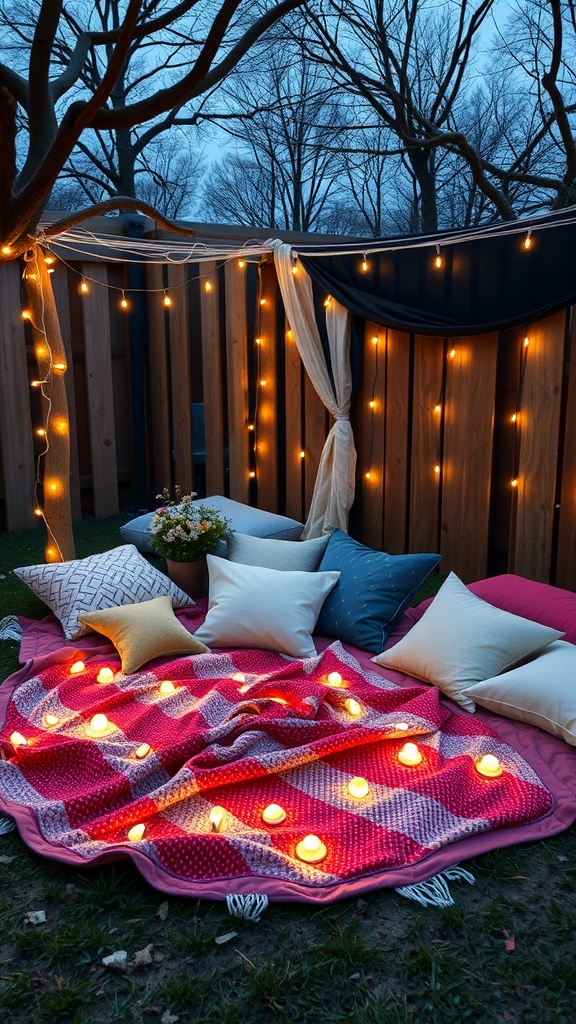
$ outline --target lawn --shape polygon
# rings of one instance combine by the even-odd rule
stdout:
[[[81,870],[45,860],[29,851],[15,832],[0,838],[0,1024],[109,1024],[232,1024],[236,1022],[292,1024],[461,1024],[572,1024],[575,1018],[572,967],[576,952],[576,828],[554,838],[489,854],[466,863],[477,883],[452,883],[455,905],[447,909],[423,908],[388,889],[316,909],[302,904],[270,904],[258,924],[231,919],[223,903],[168,897],[150,888],[127,861]],[[47,610],[10,571],[13,567],[42,560],[44,540],[41,530],[0,538],[0,613],[41,617]],[[103,520],[85,519],[75,530],[78,556],[104,550],[118,543],[121,516]],[[17,643],[0,642],[0,679],[17,668]],[[127,951],[127,970],[116,971],[104,966],[101,959],[118,950]],[[23,923],[26,913],[40,910],[46,912],[46,923],[34,926]]]

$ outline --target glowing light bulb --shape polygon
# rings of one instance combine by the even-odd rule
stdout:
[[[423,756],[416,744],[412,742],[407,742],[398,753],[398,760],[403,764],[409,766],[416,766],[422,761]]]
[[[151,753],[151,748],[148,743],[144,742],[138,746],[134,752],[134,756],[139,759],[143,759]]]
[[[530,249],[532,245],[531,230],[532,229],[530,229],[523,243],[525,249],[528,250]]]
[[[249,473],[249,477],[250,479],[254,479],[256,476],[256,474],[254,470],[251,470]]]
[[[293,263],[291,269],[292,274],[295,275],[298,273],[298,268],[296,264],[297,263]]]
[[[331,297],[329,294],[324,301],[324,307],[327,308],[330,306],[331,302]]]
[[[238,259],[238,267],[240,268],[244,268],[246,265],[246,261],[243,259]]]
[[[54,362],[52,365],[52,369],[56,371],[61,373],[65,372],[66,368],[66,363],[62,362]]]
[[[370,400],[368,404],[370,409],[374,409],[376,405],[376,404],[375,400]]]
[[[365,474],[365,478],[366,480],[370,480],[372,478],[372,474],[371,471],[366,471]]]
[[[210,811],[209,818],[212,831],[217,833],[221,831],[221,827],[225,813],[226,813],[225,809],[221,806],[213,806]]]
[[[437,403],[434,408],[434,412],[438,414],[441,412],[442,407],[440,403]]]
[[[448,354],[449,359],[452,360],[454,359],[456,355],[456,351],[455,348],[451,348]]]
[[[58,550],[53,546],[47,546],[45,550],[45,560],[48,562],[56,562],[60,560]]]
[[[262,343],[262,339],[261,337],[257,337],[256,339],[255,337],[255,344],[257,345],[261,345]]]
[[[299,457],[300,459],[304,459],[305,457],[305,451],[303,450],[302,449],[299,453]]]
[[[503,771],[502,765],[497,757],[492,754],[484,754],[475,764],[476,770],[481,774],[487,777],[497,777],[501,775]]]
[[[518,486],[518,479],[519,478],[515,477],[511,480],[511,485],[513,488],[517,488]]]
[[[379,342],[379,340],[378,336],[373,336],[372,339],[372,343],[377,346]]]
[[[170,296],[166,293],[164,293],[163,299],[163,303],[164,307],[168,308],[172,306],[172,300]]]
[[[266,387],[267,385],[267,379],[263,378],[265,379],[260,379],[259,383],[260,387]]]
[[[337,671],[333,671],[328,674],[327,679],[327,684],[334,687],[341,687],[343,682],[341,674]]]
[[[41,387],[43,382],[35,379],[35,380],[30,381],[30,386],[34,388],[37,388]]]
[[[165,680],[160,683],[159,690],[160,694],[165,695],[169,695],[175,692],[176,688],[173,682],[169,680]]]
[[[32,319],[30,310],[24,309],[26,310],[22,310],[21,315],[21,319],[26,320],[24,321],[29,321]]]
[[[58,716],[52,713],[46,713],[43,718],[44,724],[48,727],[52,727],[58,724],[60,720]]]
[[[439,463],[436,463],[434,467],[434,473],[439,476],[441,468]]]
[[[28,745],[28,741],[19,731],[14,731],[10,736],[10,741],[15,748]]]
[[[361,777],[355,777],[350,779],[347,785],[347,789],[350,796],[359,799],[365,798],[368,794],[369,790],[369,785],[366,779]]]
[[[122,297],[119,304],[120,306],[123,310],[127,310],[129,305],[128,301],[126,298],[124,293],[122,293]]]
[[[46,255],[44,259],[45,259],[45,262],[47,265],[51,265],[55,263],[55,257],[50,255]]]
[[[356,699],[352,698],[347,698],[345,701],[345,706],[347,710],[352,716],[357,717],[361,715],[363,710],[362,706]]]
[[[75,675],[84,672],[86,667],[84,662],[81,659],[72,664],[69,670],[70,675]]]
[[[524,339],[523,344],[524,348],[528,348],[530,343],[528,336],[525,336]]]
[[[205,292],[210,292],[214,289],[213,288],[212,284],[207,278],[204,283],[204,288]]]
[[[252,433],[255,429],[255,425],[251,423],[249,423],[247,428],[249,432],[250,430]]]
[[[296,851],[297,856],[302,860],[309,863],[316,863],[322,860],[326,855],[327,851],[326,847],[322,842],[319,837],[313,834],[308,834],[297,844]]]
[[[43,512],[41,508],[38,506],[34,508],[34,515],[39,517],[43,517]]]
[[[435,258],[435,265],[436,269],[441,269],[443,265],[443,259],[442,257],[439,253]]]
[[[135,842],[140,841],[144,836],[146,832],[146,825],[143,823],[138,823],[130,828],[127,834],[128,841]]]
[[[262,306],[266,305],[266,301],[268,301],[264,298],[261,298],[260,301],[260,306]]]
[[[35,432],[37,436],[41,437],[45,437],[46,435],[46,430],[43,428],[37,428]]]
[[[103,734],[109,730],[110,724],[106,715],[102,713],[97,713],[91,719],[88,727],[91,733],[99,735]]]
[[[47,268],[47,272],[48,274],[52,274],[55,272],[55,268],[50,266]]]
[[[511,422],[515,423],[516,422],[517,422],[518,417],[518,413],[516,412],[514,412],[511,416]]]
[[[99,671],[96,678],[97,682],[103,683],[107,683],[111,682],[114,678],[114,672],[109,666],[103,666]]]
[[[12,251],[11,247],[8,245],[3,245],[1,250],[3,255],[10,255]]]
[[[262,818],[266,823],[276,825],[285,820],[286,816],[286,812],[280,805],[272,803],[263,809]]]
[[[369,267],[366,257],[365,253],[364,256],[363,260],[361,264],[361,270],[364,272],[368,271]]]
[[[83,278],[79,286],[79,292],[82,294],[88,294],[90,289],[88,284],[85,278]]]
[[[238,672],[231,676],[231,678],[233,681],[241,683],[245,683],[246,682],[246,678],[245,674],[241,672]]]

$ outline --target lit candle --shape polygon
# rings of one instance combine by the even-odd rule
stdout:
[[[415,743],[409,742],[408,741],[398,753],[398,759],[402,764],[410,766],[416,766],[422,761],[423,757],[418,747]]]
[[[345,701],[345,706],[347,710],[350,714],[354,716],[358,716],[362,714],[362,705],[358,701],[353,698],[347,698]]]
[[[241,683],[245,683],[246,679],[245,674],[241,672],[237,672],[231,677],[233,681],[235,681]]]
[[[286,819],[286,811],[279,805],[274,803],[267,806],[262,813],[262,817],[265,822],[269,824],[279,824]]]
[[[296,853],[300,859],[309,863],[316,863],[322,860],[326,855],[327,851],[326,847],[316,835],[310,834],[297,844]]]
[[[327,678],[327,684],[334,687],[341,687],[343,682],[341,674],[336,671],[332,671],[334,672],[330,672]]]
[[[487,777],[497,777],[501,775],[503,771],[502,765],[497,757],[492,754],[484,754],[475,765],[477,771],[481,774]]]
[[[213,832],[220,832],[223,819],[226,812],[222,806],[213,806],[210,812],[209,818]]]
[[[138,759],[143,759],[151,752],[151,748],[149,744],[144,742],[135,749],[134,754]]]
[[[28,741],[20,732],[16,731],[10,735],[10,741],[13,745],[16,748],[20,746],[28,746]]]
[[[348,792],[351,796],[360,799],[366,797],[369,791],[369,785],[366,779],[359,777],[355,777],[350,779],[347,786]]]
[[[71,675],[79,674],[85,671],[85,663],[80,660],[71,665],[70,670]]]
[[[165,695],[171,694],[175,692],[176,688],[173,682],[169,680],[165,680],[160,683],[159,690],[160,694]]]
[[[132,842],[136,842],[140,840],[144,837],[146,830],[146,825],[143,823],[138,823],[130,828],[127,834],[128,840]]]
[[[111,724],[104,713],[97,713],[92,718],[89,724],[89,731],[94,734],[103,734],[111,728]]]
[[[112,669],[108,667],[102,667],[98,673],[96,678],[98,682],[103,683],[107,683],[111,682],[114,678],[114,673]]]
[[[52,713],[46,713],[44,716],[44,724],[49,727],[54,726],[58,724],[60,720],[58,716]]]

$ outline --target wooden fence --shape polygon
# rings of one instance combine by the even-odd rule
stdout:
[[[206,263],[147,267],[146,296],[128,294],[133,309],[122,313],[117,302],[126,283],[122,265],[98,261],[59,267],[52,277],[67,353],[72,452],[71,483],[73,515],[107,516],[128,505],[153,507],[155,494],[175,481],[187,492],[194,484],[191,403],[205,402],[206,494],[226,493],[234,499],[305,519],[330,419],[305,374],[283,310],[272,262],[240,266],[235,258],[222,266]],[[569,309],[530,326],[526,349],[523,332],[510,331],[471,338],[444,339],[410,335],[366,323],[362,379],[353,402],[352,417],[358,452],[357,493],[349,531],[367,545],[394,553],[440,550],[442,572],[456,571],[465,581],[509,571],[576,590],[576,334]],[[35,367],[22,318],[20,267],[0,267],[0,522],[5,532],[33,526],[34,485],[39,447],[32,431],[41,419],[40,395],[28,386]],[[134,305],[143,303],[148,329],[134,337]],[[145,362],[146,380],[139,386],[134,371],[137,363]],[[79,293],[81,278],[91,281],[89,295]],[[164,291],[173,300],[169,309],[163,305]]]

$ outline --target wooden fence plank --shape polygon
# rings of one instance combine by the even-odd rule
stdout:
[[[87,388],[87,400],[90,428],[90,443],[94,505],[94,513],[96,517],[115,514],[119,510],[117,475],[115,431],[112,396],[112,378],[109,316],[108,269],[104,263],[81,264],[81,273],[93,282],[88,300],[82,306],[84,333]]]
[[[408,447],[410,403],[409,399],[410,377],[410,336],[403,332],[389,330],[387,340],[386,402],[384,516],[383,546],[385,550],[393,554],[401,553],[406,550],[406,524],[408,505]]]
[[[277,391],[278,383],[276,329],[276,274],[273,264],[265,264],[261,267],[262,297],[266,300],[260,311],[260,340],[258,358],[261,379],[267,381],[266,387],[260,389],[256,427],[256,469],[258,485],[258,507],[275,513],[278,508],[277,408]]]
[[[174,453],[174,479],[185,495],[193,490],[194,471],[193,466],[191,410],[192,395],[191,390],[188,315],[188,294],[185,285],[187,274],[186,266],[170,265],[168,271],[168,286],[175,299],[173,308],[171,307],[169,324],[172,409],[172,434]]]
[[[225,493],[224,412],[219,302],[219,284],[216,261],[202,263],[202,271],[213,286],[209,293],[201,286],[200,291],[200,306],[202,353],[203,396],[205,421],[206,464],[206,494],[212,495]]]
[[[520,427],[520,455],[517,494],[515,545],[513,555],[513,572],[544,583],[550,581],[559,426],[564,350],[566,311],[561,311],[532,326],[528,332],[529,341],[524,382]]]
[[[7,526],[9,531],[27,529],[34,524],[35,518],[33,514],[34,502],[35,470],[29,387],[29,375],[27,366],[24,324],[21,318],[20,285],[20,270],[17,262],[0,266],[0,444],[2,451]]]
[[[386,345],[386,330],[368,321],[365,325],[363,372],[361,391],[361,432],[358,441],[357,478],[361,493],[361,523],[362,543],[380,551],[383,545],[384,485],[385,415]],[[373,400],[374,407],[369,406]]]
[[[444,457],[442,467],[442,493],[441,572],[457,571],[465,583],[486,576],[488,539],[497,352],[498,339],[496,333],[469,338],[459,338],[454,343],[455,358],[448,357],[447,368]]]
[[[235,261],[229,261],[225,268],[226,328],[228,424],[229,431],[230,473],[230,498],[248,504],[250,495],[247,428],[248,420],[248,370],[247,347],[247,320],[245,274]]]
[[[412,417],[411,472],[409,522],[409,550],[413,552],[438,551],[440,483],[439,475],[435,473],[435,466],[440,457],[443,408],[436,409],[441,397],[444,343],[443,338],[416,336],[414,342],[413,406]]]
[[[154,495],[161,493],[164,488],[170,488],[172,483],[172,451],[170,419],[166,319],[171,316],[174,307],[170,307],[167,314],[165,308],[158,300],[158,289],[163,288],[163,268],[159,265],[149,264],[146,269],[146,281],[150,292],[147,297],[148,329],[148,386],[150,405],[149,415],[152,463],[150,474]],[[180,302],[180,293],[171,297],[174,304]]]
[[[286,515],[301,521],[304,517],[303,502],[303,466],[299,454],[303,446],[302,429],[302,364],[293,332],[286,322],[284,354],[285,403],[285,426],[286,498]]]
[[[52,287],[57,308],[62,338],[66,355],[67,371],[65,377],[65,381],[70,437],[70,476],[69,481],[72,518],[73,523],[82,518],[81,507],[77,431],[76,405],[74,381],[74,367],[70,309],[69,282],[65,267],[62,271],[52,275]]]
[[[576,416],[576,317],[573,322],[572,331],[570,361],[570,374],[564,430],[564,448],[563,455],[556,576],[555,584],[566,589],[576,590]]]
[[[304,502],[305,518],[308,514],[313,494],[320,459],[328,431],[328,414],[326,408],[317,394],[307,373],[305,374],[304,391],[304,450],[305,454],[304,465]]]

